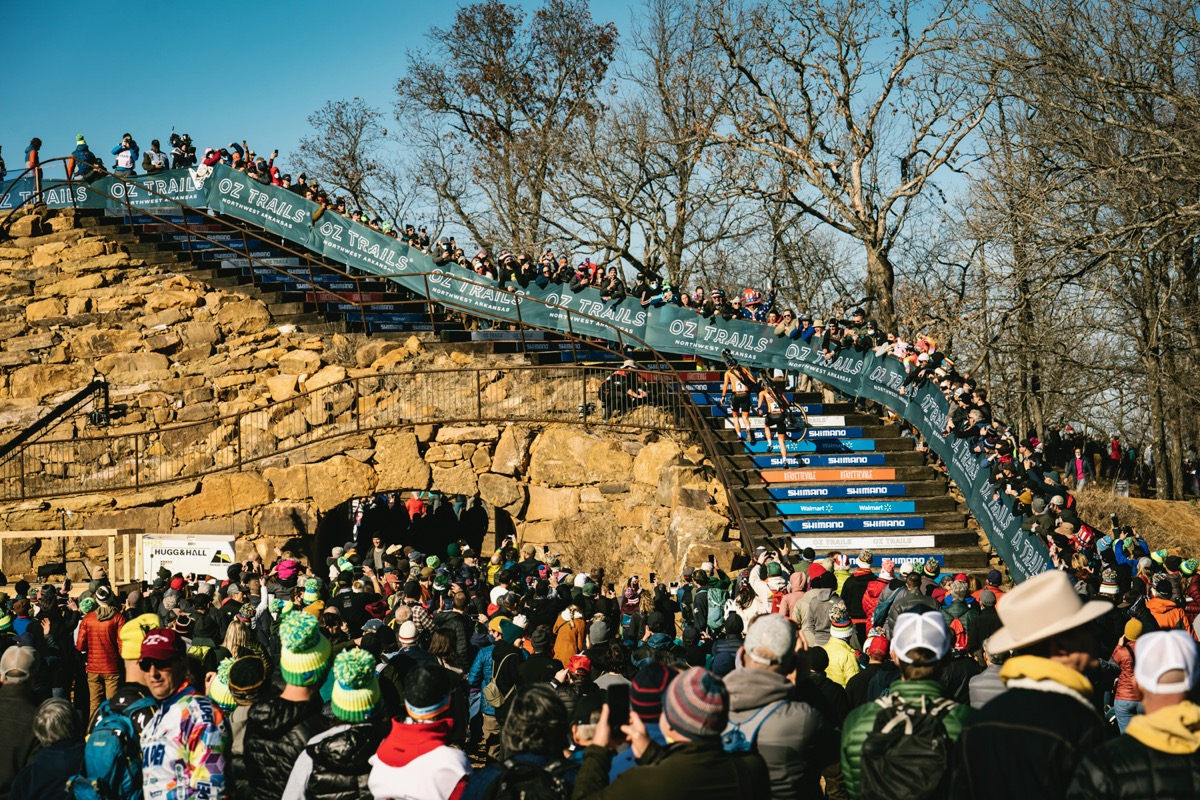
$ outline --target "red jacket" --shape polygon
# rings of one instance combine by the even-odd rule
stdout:
[[[1134,676],[1134,662],[1136,647],[1136,641],[1116,645],[1112,654],[1113,660],[1120,669],[1115,688],[1114,699],[1140,701],[1141,697]]]
[[[1185,613],[1188,619],[1189,625],[1192,625],[1197,616],[1200,615],[1200,574],[1195,574],[1188,578],[1184,591],[1186,600]]]
[[[865,591],[862,602],[862,606],[867,620],[867,627],[871,628],[870,621],[879,602],[883,590],[889,585],[891,581],[877,577],[869,583]]]
[[[77,644],[78,650],[86,656],[86,671],[95,674],[123,674],[123,662],[119,654],[118,633],[124,619],[113,607],[101,606],[96,610],[87,614],[80,623]],[[102,612],[104,617],[99,617]]]

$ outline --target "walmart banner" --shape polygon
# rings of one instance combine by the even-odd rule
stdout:
[[[928,385],[899,394],[906,372],[896,359],[846,351],[828,360],[817,348],[798,340],[775,336],[772,329],[748,321],[701,317],[693,310],[670,306],[646,308],[637,299],[605,300],[593,287],[574,294],[565,286],[531,287],[481,285],[479,275],[455,265],[438,266],[425,254],[389,237],[329,212],[319,214],[319,206],[283,189],[260,184],[233,170],[220,165],[200,183],[193,172],[181,170],[138,177],[126,184],[108,177],[92,185],[45,182],[42,195],[48,207],[105,207],[170,208],[155,192],[196,208],[204,206],[263,228],[277,236],[369,274],[385,277],[416,293],[474,315],[636,345],[640,339],[658,351],[720,359],[726,349],[741,362],[752,366],[800,371],[848,395],[878,401],[912,423],[946,465],[972,513],[1017,582],[1050,568],[1049,555],[1040,540],[1023,532],[1008,496],[995,497],[986,460],[971,452],[967,441],[943,435],[949,405],[936,386]],[[12,188],[0,208],[11,208],[33,194],[31,179],[0,186],[0,192]]]

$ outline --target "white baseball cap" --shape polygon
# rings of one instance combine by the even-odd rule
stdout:
[[[1197,663],[1197,644],[1189,634],[1181,630],[1168,630],[1143,634],[1137,641],[1137,655],[1134,672],[1137,683],[1143,690],[1156,694],[1172,694],[1188,692],[1194,683]],[[1170,672],[1183,672],[1184,679],[1166,683],[1161,680]]]
[[[909,612],[900,614],[895,622],[891,644],[892,651],[903,663],[913,663],[907,653],[917,648],[923,648],[933,652],[937,660],[942,659],[950,649],[949,633],[941,611],[930,611],[921,614]],[[1141,652],[1141,646],[1139,641],[1139,657]]]

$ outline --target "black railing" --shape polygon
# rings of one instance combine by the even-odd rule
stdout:
[[[23,448],[73,413],[83,408],[87,403],[99,400],[99,406],[93,408],[90,417],[92,424],[99,426],[107,426],[111,415],[111,410],[109,395],[109,385],[104,378],[95,378],[86,386],[67,399],[59,403],[33,423],[0,446],[0,463],[6,462],[20,453]]]

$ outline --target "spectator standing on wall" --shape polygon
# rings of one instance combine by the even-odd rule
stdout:
[[[116,158],[113,174],[124,178],[132,177],[136,175],[135,165],[139,156],[140,150],[136,142],[129,133],[125,133],[120,143],[113,148],[111,152]]]
[[[31,139],[29,146],[25,150],[26,167],[31,170],[35,181],[36,194],[40,197],[43,172],[40,165],[40,150],[42,146],[42,142],[39,138],[35,137]]]
[[[161,150],[159,140],[153,139],[149,150],[144,154],[142,163],[143,169],[146,174],[151,174],[163,171],[169,168],[170,162],[168,154]]]

